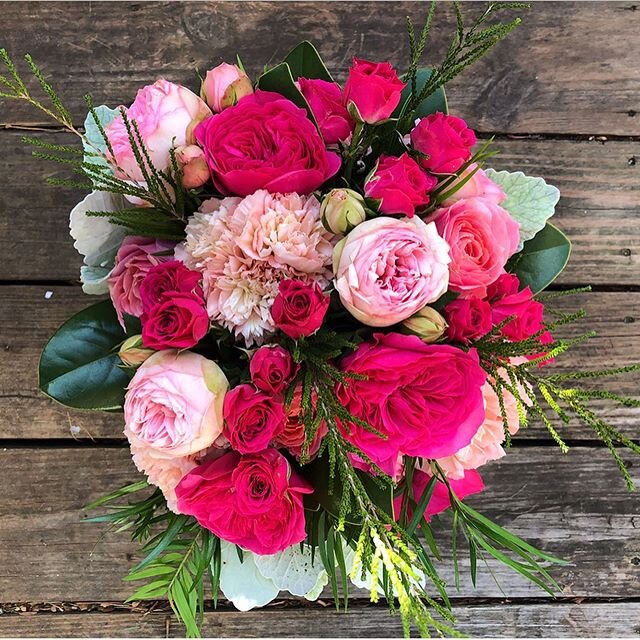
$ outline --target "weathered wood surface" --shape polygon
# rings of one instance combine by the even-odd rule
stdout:
[[[240,10],[235,3],[216,2],[172,3],[125,3],[115,10],[109,2],[17,2],[4,5],[0,41],[16,58],[28,50],[42,65],[79,119],[84,116],[82,95],[91,91],[98,105],[104,101],[112,105],[130,102],[139,87],[160,77],[192,84],[196,82],[195,68],[205,70],[223,59],[232,61],[239,52],[248,70],[255,76],[266,63],[276,63],[304,36],[314,40],[330,68],[342,80],[352,55],[406,65],[407,46],[405,16],[410,15],[420,25],[428,8],[421,2],[363,2],[355,13],[351,4],[338,2],[243,2]],[[640,15],[630,0],[621,2],[555,2],[535,5],[514,34],[449,88],[452,108],[482,130],[524,133],[561,133],[638,135],[640,67],[632,62],[640,57]],[[441,3],[426,61],[437,64],[448,44],[454,24],[450,4]],[[42,117],[23,105],[9,104],[0,109],[0,123],[42,123]],[[476,14],[481,8],[466,3],[465,13]]]
[[[640,210],[640,164],[633,159],[640,156],[640,145],[636,142],[589,142],[499,139],[494,143],[500,154],[489,163],[497,169],[521,170],[530,175],[542,176],[560,189],[562,195],[554,222],[569,235],[573,243],[572,258],[559,283],[633,284],[638,282],[640,269],[640,226],[637,221]],[[83,192],[47,186],[44,182],[47,177],[71,177],[68,167],[31,158],[31,148],[21,144],[19,133],[0,131],[0,139],[5,145],[0,160],[0,210],[4,212],[0,222],[0,280],[77,280],[81,259],[73,247],[68,231],[69,211],[85,196]],[[53,142],[70,142],[67,136],[46,134],[46,139]]]
[[[0,451],[4,495],[0,505],[0,602],[30,601],[125,600],[132,587],[121,580],[137,556],[137,547],[128,540],[127,534],[110,534],[104,526],[82,522],[82,505],[138,477],[125,448],[8,448]],[[487,491],[470,499],[470,503],[517,534],[573,564],[555,568],[553,573],[561,586],[563,596],[640,598],[640,498],[628,493],[608,452],[577,446],[568,456],[546,447],[529,447],[514,450],[499,462],[483,470]],[[545,595],[539,589],[504,566],[491,564],[500,587],[496,585],[489,572],[480,564],[476,591],[467,579],[463,581],[460,597],[502,597],[501,587],[511,599]],[[443,553],[442,574],[449,582],[452,578],[447,517],[437,527]],[[636,479],[640,479],[640,464],[630,468]]]
[[[50,335],[72,314],[94,302],[93,298],[82,293],[79,287],[15,285],[0,287],[0,326],[3,330],[0,345],[0,439],[21,438],[71,438],[82,439],[117,438],[122,436],[122,415],[74,411],[48,400],[37,389],[37,367],[41,349]],[[564,354],[553,370],[571,371],[579,368],[606,368],[640,361],[640,293],[595,292],[557,299],[552,303],[555,308],[565,311],[572,311],[585,307],[589,317],[562,331],[568,337],[594,328],[598,336]],[[636,436],[640,409],[618,407],[608,403],[598,403],[604,415],[618,427]],[[596,381],[598,388],[640,396],[638,390],[640,374]],[[573,423],[561,431],[569,439],[593,439],[594,434],[579,423]],[[545,436],[546,430],[533,426],[521,432],[520,437],[527,438]]]
[[[562,603],[554,604],[523,605],[508,602],[484,606],[464,605],[454,607],[459,630],[470,637],[534,637],[538,638],[579,637],[598,637],[604,627],[615,637],[637,637],[640,627],[640,604],[636,602],[585,604]],[[258,612],[215,611],[205,614],[202,634],[208,637],[297,637],[308,635],[310,629],[315,637],[331,638],[350,637],[401,637],[402,633],[397,618],[390,616],[385,607],[354,603],[347,612],[337,612],[331,608],[309,607],[300,608],[273,606]],[[182,637],[181,629],[166,611],[129,613],[125,611],[109,613],[97,611],[93,613],[55,614],[47,613],[0,616],[0,637],[18,636],[23,637]]]

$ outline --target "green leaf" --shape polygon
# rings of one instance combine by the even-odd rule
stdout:
[[[116,350],[126,337],[119,323],[111,301],[105,300],[80,312],[63,324],[49,341],[42,352],[39,369],[39,387],[46,394],[64,405],[75,408],[98,410],[110,410],[122,408],[125,391],[131,376],[122,366]]]
[[[311,42],[307,41],[303,41],[291,50],[284,59],[284,63],[288,64],[293,78],[297,79],[301,77],[311,79],[321,79],[330,82],[334,82],[333,78],[322,60],[317,50]]]
[[[521,172],[496,171],[488,167],[486,173],[488,177],[502,188],[508,198],[500,205],[505,208],[520,225],[520,250],[523,243],[533,238],[537,233],[543,229],[548,219],[554,215],[556,205],[560,197],[560,192],[555,186],[548,184],[541,177],[530,177]]]
[[[84,124],[85,130],[85,135],[90,144],[83,141],[83,145],[85,153],[85,162],[102,166],[109,168],[108,164],[102,157],[93,155],[98,150],[104,153],[107,149],[106,144],[91,114],[87,113]],[[103,128],[112,122],[120,113],[119,109],[112,109],[104,105],[101,105],[95,108],[95,112]]]
[[[571,251],[571,245],[567,237],[553,225],[547,223],[543,229],[532,239],[524,243],[522,251],[512,257],[507,264],[506,270],[517,275],[520,280],[522,286],[530,286],[534,294],[544,290],[563,271],[568,261]]]
[[[267,91],[276,92],[292,101],[298,106],[307,110],[309,118],[317,125],[312,111],[308,103],[300,91],[295,84],[291,69],[287,63],[283,62],[270,69],[260,76],[257,82],[258,88]]]
[[[433,93],[422,101],[416,109],[414,118],[409,124],[409,128],[400,133],[406,134],[414,125],[415,118],[422,118],[434,113],[439,112],[448,113],[448,106],[444,87],[438,87]],[[392,115],[392,118],[398,118],[405,115],[406,106],[411,97],[411,84],[409,81],[407,86],[403,89],[400,102],[396,110]],[[432,69],[428,68],[421,68],[417,70],[417,93],[419,93],[429,79],[432,73]],[[402,80],[406,81],[408,80],[405,76]]]

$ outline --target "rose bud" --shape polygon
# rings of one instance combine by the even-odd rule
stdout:
[[[424,343],[432,343],[438,341],[447,329],[447,324],[443,316],[432,307],[426,306],[402,323],[405,332],[419,337]]]
[[[223,63],[208,71],[201,87],[201,96],[216,114],[227,108],[234,105],[243,97],[253,93],[253,87],[247,75],[236,65]]]
[[[128,367],[137,367],[147,360],[154,352],[155,350],[143,348],[142,335],[136,335],[127,339],[122,345],[118,354],[123,363]]]
[[[250,373],[253,384],[260,390],[274,394],[279,394],[285,391],[297,373],[299,365],[295,364],[289,352],[281,346],[262,346],[253,355],[250,362]]]
[[[343,103],[341,89],[337,84],[320,79],[314,79],[298,78],[298,85],[300,90],[310,107],[326,144],[331,145],[347,139],[353,131],[354,123]]]
[[[291,338],[297,340],[301,337],[313,334],[321,327],[330,303],[330,298],[324,294],[317,283],[312,284],[297,280],[282,280],[279,285],[279,291],[273,303],[271,314],[275,325]]]
[[[406,85],[398,77],[396,72],[389,62],[377,63],[354,58],[344,90],[344,102],[348,109],[350,105],[354,105],[362,122],[370,124],[375,124],[390,117],[400,101],[402,91]],[[351,115],[355,114],[350,111]]]
[[[343,234],[347,233],[361,223],[366,220],[365,203],[364,198],[355,191],[348,189],[333,189],[324,198],[321,207],[321,215],[323,224],[327,230],[337,234]]]
[[[176,159],[182,170],[182,183],[185,188],[190,189],[198,188],[203,185],[209,180],[210,174],[204,153],[201,148],[196,145],[184,145],[176,148]]]

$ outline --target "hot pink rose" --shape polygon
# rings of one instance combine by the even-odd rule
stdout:
[[[461,478],[448,480],[453,492],[459,500],[480,492],[484,489],[484,484],[478,472],[474,470],[467,470]],[[430,521],[432,516],[437,515],[451,507],[451,500],[448,488],[445,483],[437,480],[435,486],[424,513],[426,522]],[[413,475],[413,499],[418,502],[426,489],[432,476],[426,472],[416,469]],[[402,495],[394,499],[394,512],[396,519],[400,515],[402,507]],[[411,517],[413,509],[409,508],[409,516]]]
[[[209,169],[202,149],[196,145],[184,145],[176,148],[176,159],[182,171],[182,185],[187,189],[195,189],[205,184],[209,180],[210,176]]]
[[[453,194],[443,201],[443,206],[450,206],[458,200],[475,197],[481,197],[497,204],[501,204],[506,199],[506,195],[500,186],[488,178],[486,174],[483,170],[478,168],[476,163],[472,163],[456,180],[447,187],[448,190],[456,186],[469,175],[472,174],[470,178]]]
[[[438,231],[451,246],[450,288],[466,296],[484,297],[488,286],[494,282],[504,271],[504,267],[509,257],[516,252],[519,242],[519,225],[505,209],[488,200],[481,198],[460,199],[450,207],[437,210],[434,215],[435,221]]]
[[[160,79],[153,84],[146,86],[139,90],[133,103],[126,111],[128,119],[136,122],[143,142],[155,167],[160,170],[166,170],[170,165],[169,149],[173,146],[178,147],[192,142],[192,132],[196,124],[211,115],[211,111],[201,99],[185,87]],[[117,165],[116,174],[119,178],[142,182],[144,177],[131,148],[129,136],[121,114],[105,127],[105,131],[114,153],[114,160]]]
[[[449,245],[439,236],[434,223],[425,224],[419,217],[405,218],[378,217],[360,224],[337,245],[334,254],[335,287],[343,304],[355,318],[366,325],[380,327],[393,325],[408,318],[428,304],[438,299],[447,289],[449,274]]]
[[[285,413],[284,406],[281,400],[269,394],[263,392],[248,384],[240,384],[233,389],[225,396],[224,411],[225,426],[224,434],[229,441],[233,449],[243,454],[259,452],[267,448],[282,431],[284,427]]]
[[[222,433],[224,397],[228,388],[228,382],[222,370],[212,361],[192,352],[171,350],[156,353],[144,362],[138,369],[129,385],[124,404],[125,434],[132,446],[145,451],[147,455],[160,458],[173,458],[191,455],[211,446]]]
[[[345,436],[385,470],[394,464],[398,453],[434,458],[452,454],[469,444],[484,419],[484,404],[481,390],[486,378],[475,350],[465,352],[448,345],[425,344],[416,336],[389,333],[373,335],[373,341],[360,344],[354,352],[344,358],[341,364],[341,370],[361,375],[366,378],[350,380],[348,385],[337,385],[337,394],[346,409],[385,436],[387,440],[355,424],[343,426]]]
[[[341,89],[337,84],[320,79],[313,79],[299,78],[298,83],[301,92],[309,104],[326,144],[335,144],[340,141],[345,140],[351,135],[354,123],[343,103]]]
[[[502,273],[497,280],[487,287],[487,293],[486,298],[490,303],[505,296],[516,294],[520,288],[520,283],[519,279],[516,275],[508,273]]]
[[[282,432],[276,439],[276,444],[287,449],[293,455],[299,459],[302,454],[304,444],[306,440],[306,433],[304,424],[302,420],[302,385],[299,384],[296,388],[290,405],[286,410],[286,416],[284,428]],[[323,439],[328,434],[328,428],[324,419],[319,425],[312,441],[309,446],[308,455],[311,458],[317,454]],[[312,394],[312,403],[315,409],[317,397],[314,391]]]
[[[183,349],[192,347],[205,337],[209,330],[210,322],[203,297],[194,293],[169,292],[164,294],[163,300],[142,316],[142,338],[144,346],[150,348],[158,350],[173,348]]]
[[[438,112],[421,119],[411,133],[411,141],[414,148],[427,156],[419,161],[424,168],[436,173],[455,173],[464,163],[470,159],[472,154],[471,150],[476,142],[476,135],[461,118]]]
[[[448,324],[447,337],[452,341],[466,343],[476,340],[490,332],[492,328],[492,312],[490,304],[486,301],[478,298],[471,298],[467,299],[459,298],[444,306],[444,314]]]
[[[317,189],[339,170],[341,162],[338,154],[327,151],[318,130],[307,116],[307,112],[277,93],[262,91],[257,92],[240,100],[238,104],[199,124],[195,131],[196,140],[204,150],[214,183],[222,193],[244,196],[252,194],[260,189],[265,189],[270,192],[308,194]]]
[[[309,283],[297,280],[282,280],[279,285],[279,289],[271,310],[271,315],[276,326],[292,339],[297,340],[301,337],[313,334],[321,327],[330,303],[330,297],[324,294],[317,283]]]
[[[222,539],[261,555],[274,554],[304,540],[306,536],[303,495],[312,493],[313,489],[293,471],[286,458],[275,449],[268,449],[259,453],[243,456],[236,452],[230,452],[216,459],[198,466],[185,476],[176,488],[179,512],[194,516],[199,523]]]
[[[407,85],[400,80],[391,64],[387,62],[377,63],[354,57],[344,89],[344,103],[348,106],[350,102],[356,106],[363,121],[370,124],[374,124],[390,117],[400,101],[402,89]]]
[[[149,312],[151,308],[163,301],[165,294],[170,292],[185,293],[195,293],[202,296],[202,290],[200,286],[202,276],[199,272],[188,269],[183,263],[177,260],[171,260],[152,266],[147,272],[140,286],[139,294],[144,312]]]
[[[543,329],[544,311],[543,304],[533,299],[531,289],[528,287],[516,293],[504,296],[491,303],[493,324],[499,324],[511,316],[515,317],[501,329],[502,335],[512,341],[520,341],[530,337]]]
[[[374,174],[365,184],[365,194],[370,198],[381,200],[379,211],[386,214],[403,214],[409,217],[413,216],[416,210],[426,206],[429,202],[429,194],[437,184],[437,179],[424,172],[418,164],[405,152],[401,157],[386,156],[382,155]]]
[[[251,82],[245,73],[237,65],[222,63],[207,72],[201,88],[201,96],[216,114],[226,108],[234,105],[244,96],[253,93],[253,88]]]
[[[292,381],[299,368],[288,351],[280,346],[261,346],[253,355],[250,362],[250,371],[252,382],[258,389],[275,395],[283,393]]]
[[[167,242],[144,237],[128,236],[123,242],[116,255],[115,266],[108,280],[110,296],[118,315],[120,322],[124,327],[123,313],[137,317],[141,316],[144,310],[140,292],[141,285],[151,268],[161,263],[173,260],[173,255],[157,255],[166,253],[174,248],[174,243]]]

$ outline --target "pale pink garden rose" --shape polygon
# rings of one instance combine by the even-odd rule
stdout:
[[[505,454],[502,444],[505,440],[504,425],[498,396],[487,381],[482,389],[485,405],[485,419],[470,444],[453,455],[437,460],[448,478],[459,479],[463,477],[466,470],[475,469],[489,462],[502,458]],[[518,410],[516,398],[508,391],[504,391],[502,395],[509,431],[512,436],[518,432],[520,425],[520,416]],[[519,385],[518,390],[520,398],[525,405],[529,406],[531,402],[524,387]],[[526,358],[512,358],[511,363],[517,365],[526,362]],[[508,382],[506,375],[502,370],[502,377]]]
[[[288,279],[316,283],[323,289],[327,287],[331,278],[330,268],[334,237],[321,223],[320,204],[314,196],[271,194],[263,189],[247,197],[205,201],[200,210],[191,217],[186,229],[186,240],[177,249],[176,256],[191,268],[202,272],[209,318],[243,337],[248,345],[262,344],[265,334],[276,330],[270,310],[277,295],[280,281]]]
[[[468,181],[441,204],[446,207],[450,206],[459,200],[474,197],[482,197],[498,205],[506,199],[506,195],[500,186],[487,177],[486,172],[478,168]],[[448,190],[454,187],[477,167],[477,163],[472,163],[452,184],[447,187]]]
[[[124,313],[140,318],[143,312],[143,306],[140,294],[140,287],[148,271],[154,266],[173,259],[172,251],[175,245],[171,242],[136,236],[126,237],[116,255],[115,266],[108,280],[109,291],[111,299],[116,310],[120,323],[124,327]]]
[[[251,82],[245,73],[236,65],[223,62],[207,72],[201,88],[201,96],[207,103],[214,113],[218,113],[228,107],[235,105],[241,98],[254,92]]]
[[[184,145],[176,148],[176,159],[182,170],[182,183],[185,188],[190,189],[198,188],[206,183],[210,177],[209,169],[202,149],[196,145]]]
[[[193,143],[193,130],[199,122],[212,115],[205,102],[188,89],[160,78],[154,84],[146,86],[139,90],[133,103],[126,111],[129,121],[135,121],[152,162],[158,170],[166,170],[170,165],[170,148]],[[144,182],[144,177],[131,148],[129,137],[123,118],[119,115],[105,127],[105,132],[113,150],[116,177],[137,182]]]
[[[366,325],[378,327],[390,326],[403,321],[446,292],[449,278],[449,245],[438,233],[434,223],[425,224],[419,217],[404,218],[378,217],[360,224],[342,241],[337,245],[334,254],[335,287],[343,304],[355,318]]]
[[[149,457],[174,459],[192,455],[211,446],[223,432],[223,408],[224,398],[229,386],[226,376],[216,363],[200,355],[187,351],[166,350],[154,354],[140,366],[128,387],[124,405],[125,428],[124,432],[132,447]]]
[[[436,210],[433,216],[438,231],[451,247],[451,259],[449,285],[451,289],[466,297],[485,297],[488,286],[497,280],[503,272],[507,260],[516,252],[520,238],[519,225],[506,210],[490,200],[480,197],[459,200],[449,207]]]

